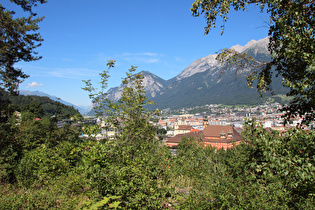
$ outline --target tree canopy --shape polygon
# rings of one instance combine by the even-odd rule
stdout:
[[[208,34],[211,29],[216,27],[216,22],[219,17],[223,19],[222,32],[224,31],[224,24],[228,19],[228,15],[231,9],[237,11],[242,10],[246,10],[248,6],[252,4],[259,5],[262,11],[266,10],[270,15],[269,30],[270,41],[268,47],[273,60],[259,65],[259,70],[255,69],[249,79],[250,86],[253,80],[258,79],[258,90],[261,91],[270,88],[271,79],[273,73],[272,69],[275,68],[277,76],[283,77],[283,85],[290,89],[287,95],[294,97],[288,106],[284,107],[285,115],[286,119],[297,116],[302,116],[305,122],[314,120],[315,114],[314,110],[315,100],[315,35],[314,31],[315,21],[314,13],[315,3],[313,0],[302,0],[298,1],[290,0],[250,0],[240,1],[224,0],[220,1],[204,0],[195,0],[191,9],[193,15],[197,16],[204,14],[206,21],[205,34]],[[224,51],[226,57],[240,57],[238,53]],[[252,64],[253,60],[247,59],[248,63]]]
[[[29,17],[14,18],[15,12],[7,9],[0,3],[0,22],[1,20],[0,29],[1,29],[0,34],[0,88],[8,90],[13,93],[17,90],[18,86],[24,79],[28,77],[22,70],[14,66],[17,62],[22,61],[28,62],[37,60],[41,58],[35,50],[43,40],[39,33],[35,32],[39,29],[38,23],[42,21],[44,17],[36,17],[37,14],[33,12],[32,8],[38,4],[36,3],[46,3],[46,0],[10,0],[11,2],[20,6],[25,12],[29,13]]]

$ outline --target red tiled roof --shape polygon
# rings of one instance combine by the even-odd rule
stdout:
[[[214,125],[213,125],[209,126],[207,126],[204,130],[204,135],[207,137],[216,137],[220,138],[221,134],[220,136],[221,133],[225,133],[227,136],[228,132],[233,132],[233,127],[231,126]]]
[[[206,127],[203,131],[192,132],[183,134],[179,134],[173,137],[166,141],[166,143],[180,143],[183,137],[190,138],[194,138],[196,139],[201,138],[204,142],[215,143],[228,143],[237,142],[242,140],[241,136],[232,126],[212,125]],[[225,133],[225,138],[219,138],[221,137],[221,133]],[[227,136],[230,133],[232,133],[232,137]]]
[[[197,131],[199,132],[194,132],[183,134],[177,134],[176,136],[172,137],[169,139],[168,139],[166,143],[177,143],[181,142],[181,141],[183,137],[190,138],[196,138],[196,139],[200,137],[203,139],[203,135],[202,131]]]
[[[191,130],[194,128],[188,125],[180,125],[178,129],[176,130]]]
[[[236,140],[236,141],[241,140],[241,135],[236,131],[234,127],[230,126],[216,125],[210,125],[212,126],[207,126],[204,130],[204,136],[207,137],[211,137],[220,138],[222,133],[224,133],[227,137],[228,135],[228,134],[232,132],[233,137],[232,138]]]

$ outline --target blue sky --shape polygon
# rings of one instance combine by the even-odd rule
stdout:
[[[176,76],[186,67],[194,61],[198,59],[217,52],[223,48],[228,48],[237,44],[244,45],[252,39],[257,40],[268,36],[268,25],[263,21],[268,21],[268,15],[260,12],[259,7],[252,7],[246,12],[231,12],[223,36],[220,35],[221,30],[219,26],[208,35],[204,35],[205,18],[201,17],[193,17],[190,10],[193,0],[161,0],[157,1],[143,0],[123,0],[119,1],[109,0],[49,0],[46,4],[38,6],[35,10],[39,16],[46,16],[40,24],[40,32],[44,40],[38,51],[43,58],[39,61],[27,63],[18,63],[17,66],[22,68],[30,77],[20,85],[20,89],[33,91],[37,90],[50,94],[77,105],[89,105],[90,101],[87,94],[81,88],[83,84],[82,80],[91,79],[96,85],[99,80],[98,74],[106,68],[106,61],[110,59],[116,60],[116,67],[110,71],[109,87],[119,86],[122,78],[131,65],[138,66],[138,71],[149,71],[166,80]],[[17,14],[23,14],[18,9]]]

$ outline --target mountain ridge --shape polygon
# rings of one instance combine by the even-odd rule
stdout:
[[[253,104],[261,103],[269,97],[273,97],[271,92],[267,92],[261,99],[255,88],[248,88],[246,80],[246,75],[251,69],[245,69],[241,72],[235,72],[235,69],[225,70],[222,64],[215,59],[218,54],[211,54],[193,62],[176,76],[168,80],[165,80],[149,72],[141,72],[144,77],[144,89],[149,100],[153,100],[158,104],[153,108],[174,108],[172,109],[218,103],[225,104]],[[259,61],[263,62],[270,61],[271,57],[268,49],[269,37],[261,39],[249,41],[245,46],[237,45],[232,46],[231,48],[241,53],[245,53]],[[281,84],[281,78],[274,77],[272,85],[273,89],[276,94],[285,94],[286,90]],[[108,92],[108,97],[113,100],[119,100],[123,86],[112,88]]]

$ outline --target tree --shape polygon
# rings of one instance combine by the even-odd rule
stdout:
[[[0,19],[1,23],[0,30],[1,28],[0,37],[0,88],[9,90],[12,93],[17,93],[18,86],[22,81],[28,77],[21,69],[14,67],[17,62],[22,61],[28,62],[38,60],[41,58],[34,50],[41,45],[42,39],[39,33],[35,33],[39,28],[38,23],[42,21],[44,17],[34,18],[37,14],[32,11],[32,7],[37,6],[37,2],[42,3],[40,4],[46,3],[46,0],[10,0],[11,2],[21,6],[24,11],[30,14],[28,17],[16,18],[12,16],[16,13],[5,8],[0,3]]]
[[[1,164],[0,171],[0,179],[1,181],[5,180],[14,181],[13,171],[21,152],[21,142],[16,140],[15,135],[17,129],[15,126],[14,117],[10,119],[13,110],[9,108],[10,101],[8,99],[4,90],[6,89],[12,93],[17,93],[18,84],[24,79],[28,77],[21,69],[14,67],[14,64],[20,61],[24,61],[26,62],[40,59],[33,50],[41,45],[37,43],[42,41],[40,34],[31,32],[38,30],[38,23],[44,18],[33,18],[37,15],[32,12],[32,6],[36,6],[36,2],[45,3],[45,0],[32,0],[28,1],[24,0],[11,0],[11,2],[21,6],[24,11],[30,13],[29,18],[13,18],[14,12],[6,9],[0,3],[0,128],[1,132],[0,139],[0,145],[1,149],[0,160]]]
[[[271,62],[261,63],[251,58],[245,54],[241,55],[235,51],[227,50],[223,50],[218,58],[222,61],[241,63],[243,67],[247,66],[256,67],[248,78],[248,83],[251,87],[253,80],[258,80],[257,88],[260,93],[270,88],[273,73],[272,69],[275,68],[277,75],[283,77],[283,85],[289,88],[288,96],[292,96],[293,98],[289,105],[282,109],[286,112],[285,116],[287,120],[292,117],[299,116],[303,117],[305,123],[314,120],[315,114],[315,34],[314,30],[315,22],[314,12],[315,4],[314,0],[303,0],[299,1],[289,0],[253,0],[237,1],[225,0],[221,1],[201,0],[195,0],[191,9],[193,15],[198,16],[204,13],[206,20],[205,34],[208,34],[211,28],[215,28],[217,17],[223,18],[222,34],[224,30],[224,24],[228,19],[228,15],[231,8],[236,11],[245,10],[248,5],[253,4],[259,5],[262,11],[266,10],[270,14],[269,31],[270,41],[268,47],[272,57]]]
[[[160,209],[162,204],[166,202],[166,198],[170,195],[169,180],[169,159],[171,155],[169,150],[160,146],[160,142],[157,140],[154,128],[149,121],[153,114],[144,107],[155,102],[146,100],[143,82],[144,76],[139,73],[135,74],[137,67],[131,66],[122,82],[124,86],[121,97],[118,101],[112,101],[108,99],[105,90],[107,87],[108,71],[104,71],[99,75],[101,76],[100,89],[93,86],[90,80],[84,81],[85,85],[84,90],[88,91],[93,103],[93,107],[98,116],[104,121],[105,129],[116,129],[116,134],[113,138],[103,141],[94,141],[91,147],[87,148],[83,158],[83,162],[87,163],[88,169],[87,176],[91,183],[92,188],[97,189],[97,193],[102,196],[120,196],[120,207],[128,209]],[[114,67],[115,61],[110,59],[107,64],[108,70]]]
[[[106,129],[115,128],[118,134],[117,138],[119,138],[121,143],[136,147],[143,146],[145,142],[152,141],[155,135],[154,130],[149,121],[150,118],[154,113],[148,111],[145,107],[148,104],[154,104],[154,101],[148,101],[145,95],[143,80],[144,76],[139,73],[134,75],[137,67],[131,66],[122,82],[125,86],[121,94],[121,98],[116,102],[109,100],[105,91],[107,87],[107,81],[109,77],[108,71],[104,71],[100,73],[101,79],[101,90],[98,92],[97,88],[93,86],[90,80],[82,80],[85,84],[84,90],[89,92],[89,95],[92,100],[94,109],[97,117],[101,117],[105,121]],[[109,60],[107,64],[109,70],[114,67],[115,60]]]
[[[32,103],[23,106],[22,109],[22,110],[31,112],[34,116],[36,118],[40,118],[44,115],[44,111],[42,106],[40,102],[30,102]]]

